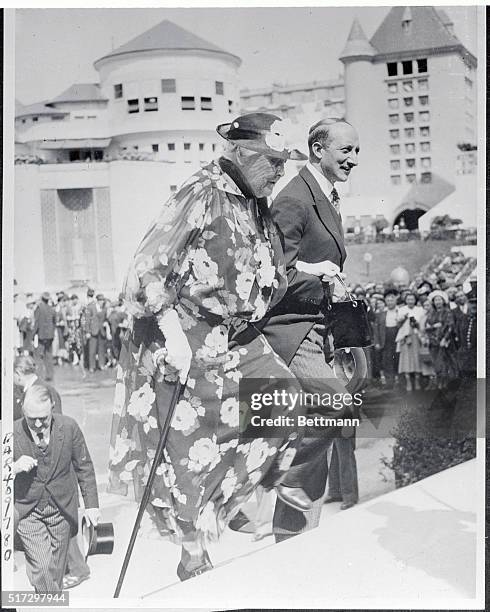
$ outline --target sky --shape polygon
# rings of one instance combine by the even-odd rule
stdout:
[[[176,9],[169,8],[35,9],[16,10],[15,35],[16,98],[24,104],[52,99],[75,82],[99,82],[98,73],[93,67],[94,61],[166,18],[224,49],[241,57],[240,82],[242,87],[254,88],[269,85],[274,82],[293,83],[334,78],[342,73],[342,65],[337,59],[344,46],[354,17],[358,18],[369,39],[391,7],[352,7],[198,8]],[[469,6],[443,7],[454,21],[456,35],[476,55],[476,8]]]

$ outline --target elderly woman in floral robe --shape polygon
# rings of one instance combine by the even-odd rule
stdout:
[[[296,435],[242,440],[239,435],[238,384],[241,378],[292,378],[291,373],[252,324],[283,296],[287,285],[279,238],[269,215],[265,198],[283,173],[285,159],[301,158],[299,152],[286,150],[280,120],[271,114],[246,115],[217,129],[229,141],[227,156],[205,167],[191,177],[167,203],[142,242],[133,261],[125,284],[126,306],[133,317],[131,328],[125,336],[118,369],[110,455],[111,489],[125,489],[132,480],[137,498],[141,496],[160,435],[159,425],[163,423],[178,376],[187,381],[184,392],[177,404],[163,456],[153,487],[148,510],[160,533],[182,544],[182,557],[177,572],[182,580],[212,567],[205,546],[206,538],[214,540],[259,484],[267,488],[274,486],[289,467],[295,453]],[[189,347],[188,375],[181,355],[170,359],[171,345]]]

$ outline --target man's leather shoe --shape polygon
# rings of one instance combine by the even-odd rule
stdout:
[[[341,510],[345,510],[351,508],[356,505],[356,502],[345,502],[341,504],[340,508]]]
[[[311,510],[313,506],[313,502],[304,491],[304,490],[298,487],[288,487],[280,484],[275,487],[277,497],[286,504],[299,511],[304,512]]]
[[[324,503],[326,504],[336,502],[341,502],[342,500],[342,498],[341,497],[329,496],[324,499]]]

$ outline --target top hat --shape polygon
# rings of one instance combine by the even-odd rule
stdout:
[[[249,113],[236,118],[233,122],[218,125],[216,129],[220,136],[244,148],[277,158],[285,160],[306,160],[307,156],[296,149],[289,148],[287,134],[291,125],[277,116],[269,113]]]
[[[113,523],[99,523],[94,527],[84,516],[82,519],[82,527],[83,553],[86,561],[88,556],[98,554],[112,554],[114,545],[114,532]]]

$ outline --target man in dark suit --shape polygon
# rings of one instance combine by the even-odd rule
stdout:
[[[334,284],[335,275],[341,272],[346,255],[338,194],[334,183],[346,181],[351,171],[357,164],[359,145],[357,131],[343,120],[326,119],[315,124],[309,131],[309,161],[279,194],[272,205],[272,215],[282,235],[288,276],[288,290],[281,303],[270,312],[260,326],[273,348],[286,362],[294,374],[301,380],[306,391],[314,393],[346,393],[345,387],[336,379],[332,366],[333,348],[325,313],[326,307],[333,296],[343,294],[341,287]],[[328,473],[327,452],[333,438],[340,436],[340,427],[320,433],[307,431],[290,470],[281,485],[304,491],[308,497],[298,496],[296,508],[286,504],[279,498],[275,508],[274,527],[276,539],[280,540],[318,524],[322,502],[317,501],[308,526],[303,512],[312,508],[311,500],[320,500],[324,493]],[[349,409],[336,412],[336,417],[349,416]]]
[[[24,417],[14,423],[14,459],[13,470],[15,475],[14,490],[15,511],[18,519],[17,532],[25,552],[27,575],[36,592],[57,592],[61,590],[70,538],[76,534],[78,529],[78,482],[85,505],[85,515],[90,523],[96,525],[99,519],[98,498],[94,469],[82,432],[74,419],[60,414],[53,414],[53,403],[48,389],[41,385],[33,385],[26,391],[23,408]]]
[[[41,301],[35,311],[34,318],[34,334],[38,339],[38,354],[44,367],[44,373],[43,377],[48,381],[53,380],[53,362],[52,347],[56,326],[56,313],[54,308],[49,304],[50,296],[49,292],[44,292],[41,297]]]
[[[92,302],[87,305],[85,314],[86,336],[88,340],[89,364],[89,371],[94,372],[96,368],[96,358],[97,356],[99,368],[104,368],[106,361],[106,343],[107,333],[106,329],[107,313],[105,306],[105,297],[101,294],[97,294],[95,302]]]
[[[23,417],[22,407],[27,389],[34,385],[43,385],[49,390],[50,396],[53,403],[53,412],[57,413],[61,413],[61,399],[57,390],[51,385],[41,379],[37,374],[37,370],[35,361],[31,356],[24,355],[15,357],[14,364],[14,396],[13,421]]]

